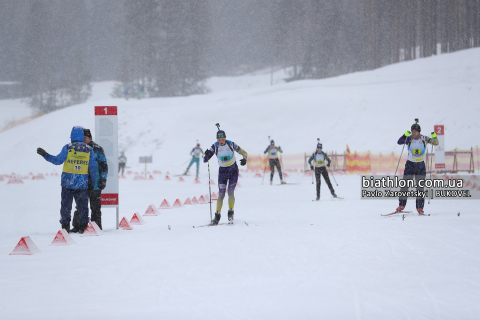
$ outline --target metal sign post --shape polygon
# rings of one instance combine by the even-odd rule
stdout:
[[[145,163],[145,180],[147,180],[147,163],[152,163],[152,156],[146,156],[144,157],[139,157],[139,163]]]
[[[117,106],[95,106],[95,142],[101,146],[104,150],[109,170],[109,173],[106,186],[101,195],[101,205],[104,207],[116,207],[116,228],[119,229],[119,191],[118,168],[118,125]]]
[[[435,171],[438,172],[445,172],[446,168],[445,163],[445,146],[444,129],[444,125],[434,125],[434,130],[437,136],[439,142],[439,146],[435,146]]]

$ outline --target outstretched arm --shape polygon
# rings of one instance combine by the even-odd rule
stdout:
[[[239,146],[233,142],[232,142],[234,150],[241,155],[246,159],[247,159],[248,155],[246,151],[244,150]]]
[[[48,153],[44,155],[44,159],[47,161],[53,163],[51,164],[58,165],[63,164],[67,157],[68,153],[67,147],[65,145],[57,156],[55,156],[48,154]]]
[[[270,148],[270,146],[268,146],[264,152],[265,155],[267,152],[269,152]]]

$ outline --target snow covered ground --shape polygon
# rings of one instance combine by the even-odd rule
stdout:
[[[337,194],[346,198],[342,201],[332,200],[323,182],[321,202],[312,202],[316,192],[310,178],[292,173],[287,186],[265,185],[251,173],[242,173],[241,187],[236,190],[236,224],[205,228],[192,228],[210,220],[208,204],[163,211],[159,217],[146,217],[147,224],[130,231],[115,231],[115,212],[110,209],[103,209],[105,234],[99,237],[73,236],[77,244],[65,247],[48,247],[59,228],[60,176],[48,176],[46,180],[26,180],[24,185],[8,185],[6,180],[0,182],[0,319],[109,318],[230,319],[476,319],[480,311],[480,264],[478,253],[480,249],[478,201],[434,201],[425,208],[430,217],[383,218],[379,214],[391,212],[399,203],[395,200],[360,200],[360,181],[358,176],[337,176]],[[419,117],[423,132],[429,133],[437,123],[446,125],[446,149],[478,146],[480,106],[480,48],[329,79],[235,89],[220,88],[211,94],[178,98],[128,100],[108,98],[60,110],[1,133],[0,173],[60,172],[62,167],[54,167],[35,153],[38,146],[55,155],[68,142],[72,126],[80,125],[94,129],[93,107],[98,104],[119,106],[119,141],[128,158],[131,169],[141,171],[144,165],[138,164],[138,156],[153,155],[153,163],[148,169],[176,174],[185,170],[190,151],[198,139],[204,149],[214,142],[216,122],[220,122],[228,137],[251,154],[263,153],[270,134],[287,153],[312,151],[319,136],[328,150],[343,151],[347,143],[352,150],[381,152],[402,151],[396,140]],[[155,175],[154,181],[120,180],[121,215],[130,219],[134,212],[144,213],[150,203],[159,206],[164,198],[171,201],[208,194],[206,165],[202,164],[200,186],[187,176],[186,182],[164,181],[164,175]],[[8,256],[20,238],[29,235],[42,252],[32,256]],[[216,181],[217,164],[211,161],[211,170]],[[415,209],[411,200],[406,209]],[[222,221],[227,217],[224,207]]]
[[[396,200],[364,201],[359,198],[359,176],[335,176],[339,186],[334,186],[338,194],[344,196],[345,200],[332,200],[324,184],[321,202],[312,202],[316,192],[310,178],[294,175],[286,179],[293,185],[277,186],[278,175],[273,186],[261,184],[261,179],[244,174],[236,191],[236,224],[204,228],[191,228],[208,223],[209,217],[209,204],[162,211],[159,217],[145,217],[146,225],[134,227],[133,231],[115,231],[114,209],[103,209],[105,234],[99,237],[82,237],[74,233],[75,244],[64,247],[49,246],[59,228],[60,187],[58,177],[50,177],[43,181],[26,181],[25,185],[9,185],[0,182],[0,193],[9,197],[2,200],[2,222],[0,226],[1,304],[2,319],[84,319],[133,319],[386,319],[476,319],[480,311],[479,240],[480,217],[476,209],[476,201],[433,201],[425,210],[433,215],[429,217],[384,218],[379,215],[391,211],[398,205]],[[177,198],[198,197],[209,192],[204,165],[201,185],[193,184],[193,177],[187,177],[186,182],[164,181],[163,176],[155,175],[155,181],[121,180],[121,215],[130,219],[135,211],[143,214],[151,203],[159,206],[165,197],[171,204]],[[42,252],[32,256],[9,256],[19,238],[28,234]],[[406,209],[414,209],[411,201]],[[226,221],[226,209],[221,220]]]

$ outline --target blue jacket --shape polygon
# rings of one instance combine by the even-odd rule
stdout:
[[[107,180],[108,172],[108,166],[104,151],[102,147],[95,143],[96,142],[91,141],[88,145],[93,148],[94,153],[98,168],[97,171],[97,183],[94,184],[94,190],[100,190],[99,186],[98,188],[98,183],[102,180]]]
[[[95,155],[92,148],[83,142],[84,138],[83,128],[78,126],[72,128],[71,137],[71,143],[64,146],[59,154],[55,156],[48,154],[44,155],[44,159],[56,165],[63,164],[67,158],[69,149],[86,149],[90,151],[90,157],[88,167],[90,178],[93,184],[97,185],[98,175],[97,163],[95,160]],[[80,190],[87,189],[89,180],[88,175],[82,174],[75,174],[66,172],[62,172],[61,181],[61,186],[69,189]]]

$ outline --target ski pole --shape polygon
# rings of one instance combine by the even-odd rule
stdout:
[[[432,171],[433,171],[432,167],[433,155],[433,149],[434,145],[432,143],[432,151],[430,156],[431,156],[430,172],[430,179],[431,181]],[[431,196],[432,196],[434,195],[432,193],[430,197],[429,195],[428,199],[429,197],[428,202],[429,205],[430,203]],[[432,189],[431,190],[432,192]]]
[[[262,182],[262,186],[264,182],[264,180],[265,175],[266,171],[267,163],[265,160],[264,172]]]
[[[311,170],[312,172],[312,184],[314,184],[314,179],[315,169],[314,171],[315,168]]]
[[[283,162],[281,154],[280,155],[280,166],[282,170],[283,174],[283,178],[286,184],[285,174],[284,165],[283,167]]]
[[[265,173],[266,175],[267,162],[265,162],[264,172],[262,180],[262,186],[264,182]],[[270,136],[268,136],[269,144],[270,142]]]
[[[331,170],[332,176],[336,184],[337,187],[338,185],[338,183],[337,183],[333,173],[333,169],[332,172]]]
[[[400,157],[399,156],[399,161],[398,161],[396,170],[394,176],[396,176],[396,173],[398,169],[399,163],[403,154],[404,148],[406,144],[407,138],[409,137],[406,137],[404,144],[402,148],[402,151]]]
[[[210,174],[209,159],[208,161],[208,168],[209,184],[209,190],[210,206],[210,221],[214,220],[212,218],[212,207],[211,190],[211,181]]]

